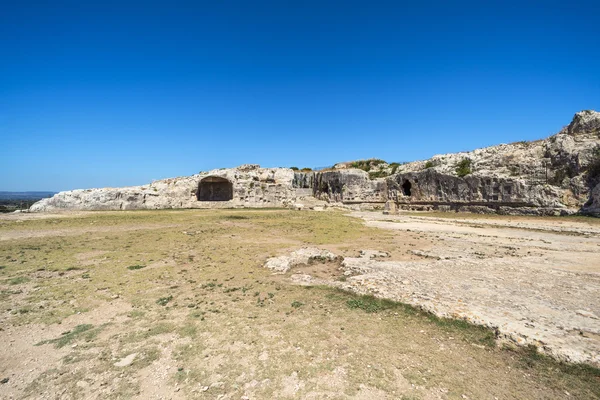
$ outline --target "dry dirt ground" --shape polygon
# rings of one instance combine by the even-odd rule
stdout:
[[[596,343],[597,322],[598,224],[595,220],[422,215],[392,217],[371,213],[349,216],[342,213],[277,210],[183,210],[177,211],[101,212],[42,215],[7,215],[0,219],[0,399],[270,399],[274,398],[321,399],[512,399],[600,398],[600,371],[590,365],[559,363],[530,348],[497,344],[495,331],[454,319],[444,319],[404,304],[354,294],[331,287],[338,285],[419,305],[438,304],[442,312],[464,302],[463,310],[483,320],[506,307],[509,321],[521,315],[543,328],[565,317],[563,328],[578,325],[585,343]],[[351,263],[363,248],[387,252],[391,257],[341,267],[342,260],[307,263],[279,276],[262,267],[267,259],[304,247],[327,249]],[[329,285],[296,286],[293,276],[308,275]],[[529,295],[536,297],[535,307],[545,305],[543,318],[526,309]],[[480,272],[479,259],[501,264]],[[430,290],[435,294],[421,303],[412,301]],[[502,295],[489,294],[495,280]],[[377,281],[387,269],[387,280]],[[400,264],[381,266],[380,261]]]

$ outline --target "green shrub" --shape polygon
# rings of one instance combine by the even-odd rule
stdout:
[[[295,171],[299,171],[299,168],[294,166],[289,168],[293,170]]]
[[[130,265],[132,266],[128,266],[127,269],[132,270],[136,270],[141,269],[145,267],[145,265]]]
[[[425,164],[425,169],[433,168],[435,166],[433,162],[434,161],[428,160]]]
[[[371,164],[364,160],[360,160],[352,163],[350,167],[360,169],[367,172],[369,172],[371,168]]]
[[[366,172],[369,172],[373,166],[378,166],[378,165],[386,163],[384,160],[378,159],[370,159],[366,160],[358,160],[354,162],[349,165],[353,168],[360,169]]]
[[[468,158],[464,158],[458,163],[457,164],[455,170],[457,174],[459,177],[463,177],[467,175],[472,173],[471,167],[472,163],[472,161]]]
[[[390,164],[391,169],[392,167],[391,173],[392,175],[396,173],[398,168],[401,164],[396,162],[394,162]]]
[[[311,168],[307,167],[303,168],[302,167],[301,172],[311,172],[312,170]]]

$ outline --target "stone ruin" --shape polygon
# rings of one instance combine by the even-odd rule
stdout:
[[[356,209],[383,209],[391,213],[400,210],[494,212],[507,214],[562,215],[582,212],[594,215],[600,214],[600,187],[589,187],[590,175],[595,164],[600,165],[600,112],[584,111],[576,114],[570,125],[548,139],[494,146],[469,152],[434,156],[431,160],[394,165],[381,162],[374,166],[375,172],[353,167],[353,163],[342,163],[328,170],[318,171],[299,171],[286,168],[262,168],[258,165],[250,164],[228,169],[217,169],[192,176],[160,180],[144,186],[76,190],[59,193],[51,198],[42,200],[32,206],[29,211],[82,210],[118,210],[186,208],[241,208],[333,206]],[[457,166],[462,160],[469,160],[470,169],[467,174],[458,173]]]

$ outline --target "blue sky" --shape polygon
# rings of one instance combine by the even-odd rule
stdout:
[[[579,109],[600,109],[600,4],[596,1],[476,1],[383,2],[379,1],[118,1],[2,1],[0,12],[0,190],[54,190],[143,184],[155,179],[193,174],[205,170],[254,162],[266,166],[326,166],[340,161],[376,157],[392,162],[430,158],[434,154],[467,150],[494,144],[545,137],[560,130]]]

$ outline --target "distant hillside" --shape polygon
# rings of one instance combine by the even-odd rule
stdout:
[[[4,191],[0,191],[0,200],[39,200],[39,199],[52,197],[57,192],[41,191],[14,192]]]
[[[21,209],[27,209],[36,202],[42,199],[51,197],[57,192],[39,191],[17,192],[0,191],[0,213],[6,213]]]

